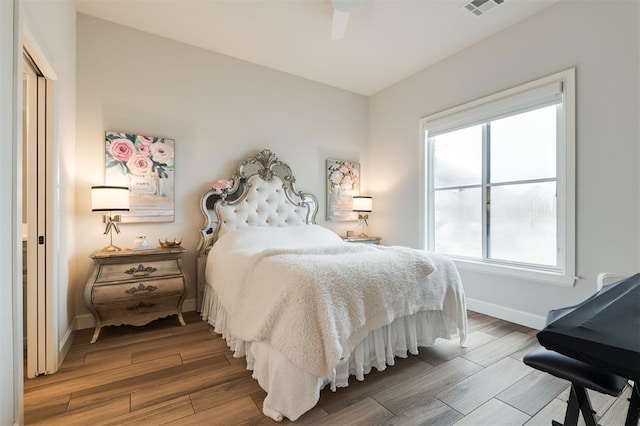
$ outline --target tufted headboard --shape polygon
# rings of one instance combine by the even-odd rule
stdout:
[[[210,190],[203,194],[200,200],[200,208],[204,218],[204,223],[200,230],[200,241],[198,246],[197,285],[196,303],[198,312],[201,306],[205,283],[205,275],[206,257],[210,249],[220,236],[231,230],[248,227],[287,226],[314,223],[319,205],[314,195],[297,191],[294,187],[295,179],[289,166],[281,161],[269,150],[263,150],[256,155],[241,162],[232,176],[233,184],[231,188],[218,192]]]
[[[218,238],[226,232],[241,228],[261,226],[289,226],[314,223],[318,208],[317,199],[312,195],[297,191],[294,187],[295,179],[289,166],[281,161],[269,150],[264,150],[256,155],[241,162],[233,175],[233,187],[218,193],[213,190],[207,191],[201,198],[200,207],[204,217],[204,224],[200,231],[200,243],[198,247],[198,256],[205,256]]]

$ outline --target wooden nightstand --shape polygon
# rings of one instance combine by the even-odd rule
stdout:
[[[370,244],[379,244],[382,238],[380,237],[376,237],[370,236],[364,237],[355,236],[351,237],[342,237],[343,240],[347,242],[361,243]]]
[[[128,324],[137,326],[144,325],[156,319],[176,314],[182,326],[186,325],[182,315],[182,305],[189,286],[188,276],[182,262],[182,257],[186,250],[182,247],[139,250],[125,250],[114,252],[95,251],[91,256],[94,263],[94,268],[85,286],[84,297],[85,303],[95,320],[95,329],[91,343],[96,341],[103,326]]]

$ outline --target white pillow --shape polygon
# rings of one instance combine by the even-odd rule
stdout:
[[[274,227],[252,227],[239,229],[228,232],[221,236],[214,246],[218,250],[228,251],[235,250],[252,249],[285,248],[298,248],[328,246],[343,243],[342,239],[334,232],[318,225],[295,225],[297,226]]]

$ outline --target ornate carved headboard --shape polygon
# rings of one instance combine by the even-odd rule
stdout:
[[[316,196],[296,190],[294,186],[296,180],[289,166],[281,161],[269,150],[265,149],[256,155],[241,162],[232,176],[233,186],[218,193],[214,190],[210,190],[203,194],[200,201],[200,208],[205,221],[200,231],[200,239],[198,250],[197,304],[200,309],[204,287],[204,269],[208,252],[217,239],[226,232],[240,228],[266,226],[289,226],[315,223],[318,206]]]

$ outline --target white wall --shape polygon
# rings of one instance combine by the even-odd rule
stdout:
[[[290,165],[297,179],[297,188],[317,195],[321,206],[317,221],[324,224],[325,192],[324,167],[327,158],[361,160],[364,179],[370,172],[362,155],[366,148],[368,125],[368,101],[365,97],[149,34],[83,15],[78,15],[78,83],[76,212],[75,217],[78,270],[70,291],[79,315],[87,312],[82,299],[82,291],[91,267],[89,255],[107,244],[100,215],[90,212],[90,186],[104,182],[104,130],[118,130],[174,139],[176,153],[175,222],[160,224],[122,224],[122,234],[114,236],[114,244],[129,248],[136,235],[145,235],[152,243],[160,239],[182,238],[184,247],[188,249],[185,263],[193,281],[189,299],[195,296],[195,250],[203,220],[198,206],[200,197],[216,179],[229,176],[239,161],[266,148],[270,149],[283,161]],[[341,232],[356,228],[357,223],[339,224],[332,222],[328,226]]]
[[[577,272],[580,278],[573,289],[465,271],[461,272],[467,296],[475,305],[490,309],[500,306],[496,311],[509,319],[527,322],[541,320],[551,308],[568,305],[583,299],[594,290],[596,274],[600,271],[634,272],[639,269],[639,202],[640,190],[639,167],[639,82],[638,78],[639,36],[638,1],[612,2],[566,2],[547,8],[538,14],[464,50],[375,95],[370,102],[370,138],[369,149],[370,169],[377,171],[370,177],[369,188],[376,198],[376,212],[372,219],[388,242],[413,246],[418,245],[419,211],[420,143],[419,118],[565,69],[576,67],[577,89]]]
[[[14,72],[17,66],[14,56],[14,1],[0,1],[0,94],[0,147],[4,155],[0,156],[0,179],[3,183],[0,187],[0,204],[12,207],[0,209],[0,235],[6,236],[0,239],[0,292],[3,296],[0,300],[0,378],[0,424],[9,425],[19,422],[21,417],[22,370],[19,350],[20,346],[22,325],[20,317],[22,299],[16,267],[18,248],[21,238],[17,231],[17,222],[14,193],[14,183],[17,175],[13,165],[15,162],[14,127],[16,116],[15,80]]]

